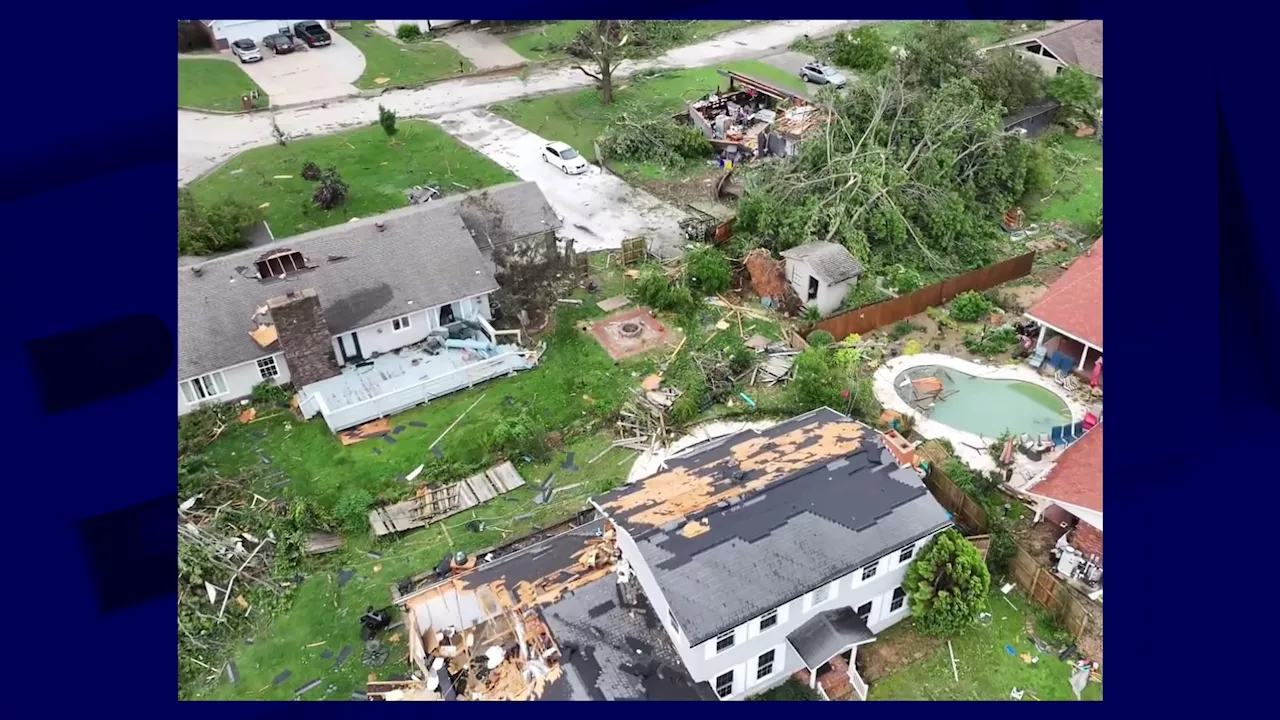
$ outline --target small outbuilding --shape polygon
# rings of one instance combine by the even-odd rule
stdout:
[[[825,241],[814,241],[797,246],[780,253],[784,259],[787,278],[804,305],[816,305],[824,317],[838,310],[863,271],[863,266],[843,245]]]

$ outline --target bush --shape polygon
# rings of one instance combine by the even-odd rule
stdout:
[[[860,27],[851,33],[838,33],[834,39],[832,51],[832,59],[836,64],[869,73],[873,73],[888,65],[892,58],[890,47],[875,27],[868,25]]]
[[[237,199],[226,199],[207,205],[198,203],[186,188],[178,190],[178,250],[180,255],[208,255],[246,247],[247,243],[244,231],[262,218],[261,210]]]
[[[264,380],[252,388],[250,399],[254,405],[265,407],[287,407],[293,392],[290,386],[277,384],[274,380]]]
[[[815,346],[803,350],[796,358],[794,379],[790,383],[788,389],[794,402],[802,412],[822,407],[842,408],[845,404],[842,392],[846,386],[844,375],[824,348]]]
[[[546,430],[538,424],[531,409],[527,407],[520,407],[514,410],[508,409],[503,415],[490,433],[487,441],[490,451],[501,454],[509,461],[527,457],[534,461],[542,461],[550,456],[550,449],[546,442]]]
[[[730,371],[736,375],[743,373],[756,361],[757,353],[742,342],[738,342],[732,349],[729,356],[729,365]]]
[[[935,536],[909,566],[903,584],[911,604],[912,614],[919,629],[926,634],[941,635],[957,634],[970,626],[986,603],[990,585],[990,573],[979,551],[953,527]]]
[[[1009,563],[1018,552],[1018,548],[1009,522],[1005,517],[988,512],[989,519],[987,533],[990,537],[986,558],[987,566],[992,573],[1004,574],[1007,570]]]
[[[918,289],[924,285],[923,277],[917,269],[903,266],[899,263],[886,268],[885,273],[889,286],[900,293],[908,293]]]
[[[323,176],[323,171],[316,163],[308,161],[304,163],[300,174],[303,179],[313,182],[320,181]]]
[[[323,210],[332,210],[345,202],[349,186],[340,178],[335,168],[330,167],[323,174],[319,185],[313,193],[313,202]]]
[[[340,497],[334,509],[334,514],[345,530],[351,533],[359,533],[369,530],[368,510],[373,503],[373,499],[367,491],[362,488],[348,488]]]
[[[1016,331],[1011,326],[1002,326],[997,328],[984,328],[979,334],[971,334],[965,337],[964,344],[967,349],[976,355],[988,357],[1009,352],[1019,343]]]
[[[915,339],[910,339],[904,345],[902,353],[905,355],[912,355],[919,354],[923,348],[919,340]]]
[[[715,295],[728,289],[732,283],[732,268],[729,260],[724,254],[709,246],[699,244],[685,251],[683,277],[685,282],[689,287],[705,296]]]
[[[642,304],[658,311],[682,314],[693,312],[700,304],[688,286],[680,282],[672,282],[660,268],[650,267],[642,270],[634,290]]]
[[[379,104],[378,108],[379,112],[379,123],[385,132],[389,137],[395,135],[397,131],[396,125],[397,117],[394,111]]]
[[[829,332],[824,330],[813,330],[806,339],[811,346],[822,347],[833,344],[835,340],[833,335]]]
[[[889,332],[889,336],[891,340],[898,340],[914,331],[918,328],[908,320],[902,320],[895,323],[891,328]]]
[[[987,315],[992,309],[991,302],[976,291],[966,291],[956,296],[950,303],[950,315],[956,320],[962,322],[974,322]]]
[[[412,42],[420,40],[424,35],[417,24],[407,23],[399,25],[396,29],[396,37],[404,42]]]

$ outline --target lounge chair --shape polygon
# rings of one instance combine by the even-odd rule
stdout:
[[[1050,437],[1052,443],[1055,447],[1060,446],[1066,447],[1067,442],[1063,434],[1064,428],[1061,426],[1057,426],[1051,429]]]
[[[1037,447],[1042,450],[1047,450],[1052,448],[1054,444],[1049,433],[1041,433],[1038,438]]]
[[[1079,438],[1074,434],[1074,429],[1072,425],[1069,424],[1062,426],[1062,436],[1067,445],[1069,445]]]
[[[1076,422],[1073,427],[1073,433],[1078,439],[1084,436],[1085,430],[1083,422]]]

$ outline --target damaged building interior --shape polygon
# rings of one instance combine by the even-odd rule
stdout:
[[[678,122],[691,123],[700,129],[725,160],[733,162],[769,155],[786,157],[795,154],[800,137],[818,123],[821,117],[821,111],[801,96],[737,72],[720,70],[729,80],[728,90],[715,92],[688,104],[687,111],[674,117]]]

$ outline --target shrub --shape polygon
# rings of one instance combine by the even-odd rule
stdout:
[[[729,260],[724,254],[709,246],[698,244],[685,252],[683,276],[685,283],[692,289],[706,296],[715,295],[728,289],[732,283],[732,268]]]
[[[756,359],[757,353],[743,343],[739,342],[730,350],[729,363],[730,371],[736,375],[746,371]]]
[[[823,347],[834,343],[834,337],[830,332],[823,330],[814,330],[807,338],[807,342],[812,346]]]
[[[184,188],[178,191],[178,252],[183,255],[207,255],[242,248],[248,245],[243,232],[262,218],[261,210],[237,199],[224,199],[211,204],[199,204],[188,190]]]
[[[895,323],[891,328],[889,332],[889,336],[891,340],[898,340],[914,331],[916,328],[909,320],[902,320]]]
[[[379,112],[379,123],[388,137],[395,135],[397,131],[396,124],[397,116],[394,111],[379,104],[378,108]]]
[[[650,267],[642,270],[635,287],[637,296],[642,304],[658,311],[682,314],[693,312],[700,305],[689,287],[681,282],[672,282],[660,268]]]
[[[965,347],[974,354],[987,357],[1010,352],[1019,342],[1016,332],[1010,325],[996,328],[984,328],[980,333],[967,335],[964,340]]]
[[[1009,522],[1005,517],[992,513],[988,513],[989,517],[987,532],[990,537],[986,558],[987,565],[991,572],[1003,574],[1007,571],[1009,563],[1018,552],[1018,548]]]
[[[313,202],[323,210],[332,210],[345,202],[349,186],[340,178],[335,168],[329,167],[323,174],[319,185],[313,193]]]
[[[423,35],[422,31],[417,24],[407,23],[399,25],[396,29],[396,37],[404,42],[413,42],[421,39]]]
[[[323,171],[316,163],[308,161],[304,163],[300,174],[303,179],[313,182],[319,181],[323,176]]]
[[[822,313],[817,305],[808,305],[804,308],[802,317],[805,323],[809,324],[810,326],[815,325],[822,319]]]
[[[901,293],[908,293],[918,289],[924,285],[923,278],[919,271],[915,269],[896,264],[888,267],[885,271],[887,281],[892,288]]]
[[[250,396],[251,402],[255,405],[266,407],[287,407],[289,400],[293,393],[289,386],[277,384],[274,380],[264,380],[253,387]]]
[[[509,460],[527,457],[535,461],[545,460],[550,454],[550,449],[546,441],[546,431],[536,422],[535,415],[528,407],[521,407],[504,413],[489,435],[488,444],[491,451],[502,454]]]
[[[923,350],[922,345],[918,339],[911,339],[906,342],[903,349],[903,355],[913,355],[918,354]]]
[[[362,488],[349,488],[342,494],[334,508],[334,514],[342,525],[345,530],[352,533],[358,533],[369,529],[368,510],[374,501],[367,491]]]
[[[789,385],[789,390],[796,405],[804,411],[822,407],[841,408],[845,403],[841,393],[845,388],[845,380],[841,371],[824,348],[814,346],[804,350],[796,357],[794,378]]]
[[[889,45],[874,26],[867,25],[861,27],[850,33],[838,33],[834,39],[832,50],[832,60],[837,64],[865,72],[874,73],[888,64],[892,57]]]
[[[956,320],[962,322],[974,322],[985,316],[993,309],[989,300],[979,293],[974,291],[966,291],[956,296],[950,303],[950,314]]]
[[[990,587],[990,573],[979,551],[955,529],[950,528],[935,536],[909,566],[903,583],[917,627],[926,634],[941,635],[953,635],[969,627],[985,605]]]

